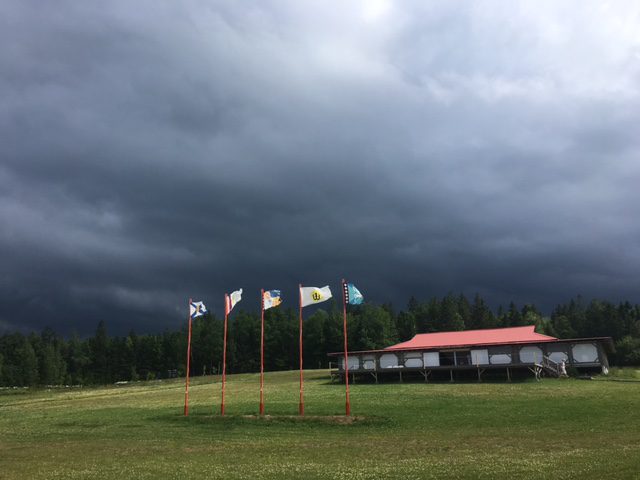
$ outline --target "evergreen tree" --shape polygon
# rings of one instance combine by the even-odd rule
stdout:
[[[566,315],[559,315],[557,314],[551,317],[551,321],[553,326],[553,330],[558,338],[566,339],[569,338],[575,338],[576,334],[571,325],[570,321]]]
[[[349,316],[351,320],[349,322],[349,338],[354,340],[349,342],[353,345],[352,350],[367,350],[383,348],[393,343],[397,340],[397,334],[394,323],[390,314],[383,308],[367,304],[358,307],[354,307]]]
[[[298,317],[292,308],[288,308],[276,307],[265,312],[265,368],[268,370],[288,370],[297,368],[299,360],[298,353],[299,326]]]
[[[520,316],[521,320],[521,325],[535,325],[538,332],[541,333],[547,328],[539,311],[532,305],[528,304],[523,306]]]
[[[106,327],[104,321],[100,321],[97,327],[95,335],[90,341],[91,357],[92,361],[91,366],[91,378],[93,383],[99,383],[103,384],[112,382],[110,365],[109,362],[109,353],[110,340],[107,334]]]
[[[232,347],[229,364],[230,367],[234,373],[254,372],[259,370],[260,362],[259,356],[260,350],[260,319],[257,314],[250,313],[240,310],[233,318],[233,326],[230,337]]]
[[[509,308],[506,315],[507,321],[506,326],[522,326],[526,325],[522,315],[518,309],[515,303],[513,301],[509,303]]]
[[[416,333],[416,325],[415,318],[411,312],[400,312],[396,318],[396,329],[398,336],[399,341],[405,341],[410,339],[414,337]]]
[[[461,318],[465,328],[469,329],[468,322],[470,321],[471,313],[471,306],[467,298],[461,293],[458,297],[458,312]]]
[[[37,385],[39,381],[38,360],[34,349],[30,340],[22,336],[22,341],[16,351],[16,364],[18,368],[18,372],[16,385],[23,386],[33,386]]]
[[[91,360],[91,354],[88,342],[82,342],[76,333],[74,333],[68,343],[66,350],[66,355],[68,367],[68,381],[75,385],[89,383],[91,380],[90,370]]]
[[[180,370],[183,361],[186,357],[186,336],[183,342],[183,331],[178,331],[174,332],[166,331],[160,337],[162,356],[160,360],[159,370],[165,373],[171,370]],[[222,322],[220,322],[219,333],[218,335],[222,338]],[[222,355],[220,354],[218,360],[220,363]],[[220,350],[222,347],[222,341],[220,341]],[[181,371],[185,371],[183,367]]]
[[[640,365],[640,338],[635,338],[629,335],[627,335],[620,340],[615,344],[616,350],[616,356],[617,364],[622,366],[631,365]]]
[[[407,341],[417,333],[503,326],[535,325],[536,332],[565,339],[594,336],[612,336],[619,352],[610,359],[626,365],[640,363],[638,343],[640,339],[640,306],[625,302],[615,303],[594,299],[586,305],[580,296],[555,307],[550,318],[545,316],[533,305],[524,305],[520,311],[512,301],[506,312],[500,305],[496,316],[478,293],[470,304],[463,294],[455,295],[451,293],[441,298],[432,298],[425,303],[411,297],[406,311],[395,315],[390,304],[379,306],[369,304],[350,307],[348,319],[350,351],[384,348],[398,341]],[[179,331],[166,331],[159,335],[137,335],[132,331],[125,337],[108,337],[105,322],[100,322],[93,337],[83,341],[75,334],[66,341],[49,328],[26,337],[17,333],[0,336],[0,384],[4,386],[109,383],[115,380],[152,379],[176,369],[184,375],[187,337],[186,325]],[[265,312],[265,370],[297,369],[299,360],[298,313],[292,309],[273,308]],[[327,353],[343,351],[343,314],[336,302],[327,302],[328,311],[319,309],[304,321],[305,368],[325,367],[328,361]],[[234,314],[229,326],[227,363],[229,372],[255,372],[259,370],[260,319],[257,314],[240,311]],[[222,321],[208,314],[193,321],[192,350],[192,374],[219,372],[222,356]]]
[[[326,311],[322,310],[318,310],[305,321],[303,333],[304,335],[304,360],[305,368],[321,368],[327,365],[328,361],[327,354],[328,353],[325,349],[326,341],[324,337],[325,333],[325,324],[328,319],[328,315]]]
[[[434,297],[426,304],[420,304],[420,315],[416,317],[416,325],[417,333],[431,333],[446,330],[446,323],[443,316],[441,303],[438,299]]]
[[[469,317],[469,322],[468,329],[479,329],[494,328],[498,325],[495,316],[478,293],[476,293]]]
[[[457,331],[464,330],[465,326],[462,316],[459,311],[458,299],[451,294],[449,294],[442,299],[441,314],[444,330],[449,331]]]

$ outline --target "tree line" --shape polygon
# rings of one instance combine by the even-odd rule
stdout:
[[[412,338],[417,333],[530,325],[535,325],[537,332],[561,338],[612,336],[617,349],[609,358],[616,365],[640,365],[640,306],[627,302],[615,303],[599,300],[585,301],[579,297],[555,307],[550,316],[545,316],[533,305],[518,306],[512,302],[506,308],[500,307],[494,312],[478,294],[471,301],[463,295],[448,294],[444,297],[421,301],[411,297],[405,310],[396,313],[391,304],[376,305],[368,304],[351,307],[348,316],[349,349],[353,351],[377,349]],[[74,335],[66,339],[50,328],[26,335],[19,333],[6,334],[0,337],[0,386],[73,385],[99,384],[184,376],[186,367],[187,328],[155,334],[138,335],[132,331],[127,336],[109,336],[105,322],[100,321],[93,336],[84,339]],[[343,321],[341,308],[332,299],[327,309],[320,309],[304,320],[304,368],[323,368],[328,366],[327,352],[340,352],[343,347]],[[298,368],[298,311],[290,308],[274,308],[265,312],[265,370],[286,370]],[[228,373],[259,372],[260,314],[241,310],[232,314],[229,320],[227,355]],[[191,375],[219,373],[222,356],[223,320],[209,313],[193,321]]]

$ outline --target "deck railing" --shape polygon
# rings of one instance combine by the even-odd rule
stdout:
[[[549,373],[557,377],[559,377],[561,373],[560,370],[560,364],[552,360],[547,356],[543,356],[541,366]]]

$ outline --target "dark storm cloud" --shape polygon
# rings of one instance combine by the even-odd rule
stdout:
[[[257,308],[257,288],[282,288],[291,300],[297,283],[335,286],[342,275],[352,278],[371,301],[403,304],[411,294],[422,297],[450,292],[481,293],[495,304],[512,300],[549,306],[576,294],[640,301],[635,290],[640,257],[639,147],[640,13],[634,4],[532,2],[515,7],[494,3],[293,2],[193,2],[80,3],[4,2],[0,9],[0,221],[0,329],[34,329],[49,323],[61,331],[91,332],[100,318],[117,331],[174,328],[183,319],[188,296],[202,298],[220,313],[222,292],[245,287],[245,308]]]

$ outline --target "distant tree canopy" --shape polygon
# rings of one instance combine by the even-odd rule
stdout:
[[[412,297],[405,310],[395,313],[391,305],[366,304],[349,308],[348,317],[349,349],[354,351],[382,348],[411,338],[417,333],[530,325],[535,325],[538,332],[561,338],[612,336],[616,344],[616,352],[610,360],[617,365],[640,365],[640,306],[624,302],[617,304],[600,300],[585,301],[579,297],[555,307],[550,316],[543,316],[534,305],[517,306],[513,302],[494,313],[479,294],[470,301],[463,295],[449,294],[443,297],[420,301]],[[75,335],[65,339],[47,327],[39,334],[6,334],[0,337],[0,386],[26,386],[72,384],[103,384],[123,381],[152,379],[185,374],[186,362],[187,327],[158,334],[137,335],[133,330],[125,337],[109,336],[106,322],[99,322],[93,336],[84,340]],[[288,370],[298,368],[298,349],[299,325],[297,311],[290,308],[274,308],[265,312],[265,369],[270,370]],[[343,347],[342,311],[335,302],[329,302],[326,310],[321,309],[306,317],[303,331],[305,368],[320,368],[328,366],[327,353],[341,351]],[[259,370],[260,314],[240,310],[231,314],[228,335],[228,371],[232,373],[255,372]],[[191,375],[219,373],[222,356],[223,321],[209,313],[193,321]]]

